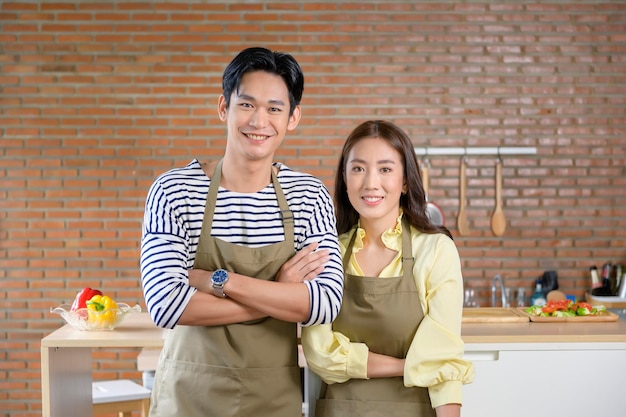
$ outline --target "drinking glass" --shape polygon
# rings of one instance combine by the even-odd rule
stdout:
[[[466,289],[465,292],[464,307],[478,307],[478,304],[475,298],[475,290],[473,289]]]
[[[517,289],[516,306],[518,307],[522,307],[526,306],[526,293],[525,288],[521,287]]]

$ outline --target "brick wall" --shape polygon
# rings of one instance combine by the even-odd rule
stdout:
[[[537,154],[503,156],[504,210],[508,223],[504,237],[492,236],[488,222],[494,206],[494,156],[470,155],[467,160],[469,237],[457,236],[459,156],[432,157],[431,200],[442,206],[462,256],[466,286],[477,289],[480,303],[487,306],[492,275],[502,273],[508,285],[528,287],[544,270],[557,269],[562,290],[582,297],[589,286],[588,266],[608,261],[626,263],[626,99],[626,5],[621,1],[471,2],[342,2],[248,2],[244,4],[168,2],[5,1],[0,4],[0,134],[0,238],[1,318],[0,408],[6,417],[41,415],[39,340],[62,323],[48,308],[70,300],[82,286],[98,286],[126,303],[143,303],[139,284],[138,247],[144,198],[155,175],[196,158],[218,159],[224,146],[224,127],[215,115],[222,68],[242,47],[260,45],[293,53],[304,68],[306,78],[302,121],[296,133],[287,138],[278,158],[293,167],[319,175],[330,188],[338,151],[349,129],[367,118],[387,118],[406,128],[418,147],[535,147]],[[139,377],[134,364],[135,350],[95,353],[94,377]]]

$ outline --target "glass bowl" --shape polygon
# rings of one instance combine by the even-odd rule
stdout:
[[[95,311],[83,308],[71,311],[71,304],[63,304],[50,310],[53,313],[59,314],[71,326],[76,329],[83,331],[97,331],[112,330],[124,321],[125,318],[131,314],[141,312],[141,308],[138,304],[132,307],[127,304],[118,302],[117,304],[118,308]]]

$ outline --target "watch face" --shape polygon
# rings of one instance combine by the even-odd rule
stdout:
[[[212,278],[213,283],[217,284],[221,284],[225,283],[228,277],[227,276],[227,271],[226,271],[222,269],[218,269],[213,273]]]

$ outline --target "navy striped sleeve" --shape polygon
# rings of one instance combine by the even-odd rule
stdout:
[[[142,286],[147,307],[155,324],[165,328],[174,328],[195,290],[189,286],[187,270],[193,267],[200,234],[210,180],[205,175],[198,161],[194,160],[187,166],[164,173],[151,186],[146,201],[142,234],[140,266],[142,279]],[[281,164],[276,164],[280,169],[278,178],[290,208],[294,215],[295,236],[294,249],[299,250],[315,241],[330,252],[330,259],[323,273],[307,283],[310,295],[311,314],[303,326],[332,322],[339,312],[343,291],[343,274],[332,200],[328,191],[320,180],[310,175],[293,171]],[[237,193],[219,188],[211,234],[216,237],[232,243],[252,247],[259,247],[284,241],[284,231],[275,192],[272,184],[256,193]]]

